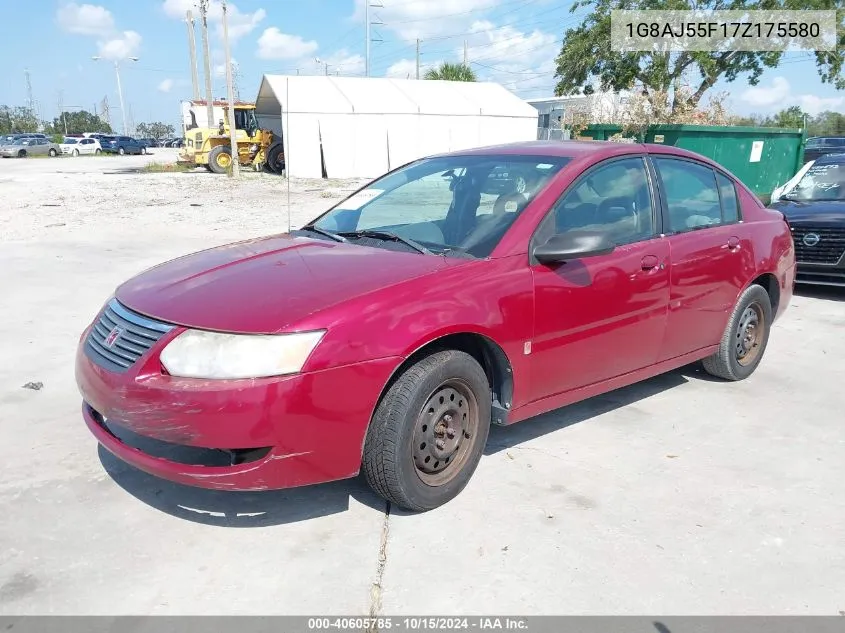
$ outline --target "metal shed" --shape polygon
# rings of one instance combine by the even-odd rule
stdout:
[[[415,159],[433,154],[501,143],[532,140],[536,138],[537,110],[499,84],[484,82],[464,82],[344,77],[264,75],[256,101],[256,113],[259,124],[283,137],[287,174],[296,177],[375,177]]]

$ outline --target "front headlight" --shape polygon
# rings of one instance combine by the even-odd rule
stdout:
[[[188,330],[171,341],[160,354],[161,363],[172,376],[213,379],[259,378],[289,374],[300,372],[310,354],[325,334],[325,330],[319,331],[273,335],[252,335],[219,333],[195,330]]]

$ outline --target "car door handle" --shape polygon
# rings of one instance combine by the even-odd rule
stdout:
[[[647,255],[642,258],[641,263],[641,267],[643,271],[649,271],[654,269],[658,267],[659,263],[658,257],[651,255]]]
[[[727,244],[723,247],[733,251],[739,250],[740,246],[740,240],[737,236],[733,236],[729,238]]]

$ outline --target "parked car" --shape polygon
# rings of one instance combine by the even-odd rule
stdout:
[[[805,165],[796,179],[791,180],[778,194],[778,200],[769,206],[785,214],[791,228],[795,245],[797,264],[797,281],[801,283],[837,286],[845,287],[845,152],[838,154],[826,154]]]
[[[61,147],[57,144],[45,138],[19,138],[0,148],[0,156],[5,157],[14,157],[23,158],[29,156],[34,156],[47,155],[51,157],[55,157],[62,153]]]
[[[155,267],[121,284],[80,337],[75,368],[87,427],[108,451],[148,473],[189,485],[226,490],[258,490],[289,487],[353,477],[362,469],[372,489],[399,507],[419,511],[443,505],[463,490],[482,456],[490,424],[507,425],[700,360],[708,373],[730,382],[748,378],[762,361],[772,324],[790,304],[795,272],[793,241],[782,213],[766,208],[749,189],[715,162],[683,149],[658,145],[568,142],[531,142],[463,151],[415,161],[368,184],[299,230],[209,249]],[[483,214],[480,200],[490,171],[518,168],[542,174],[540,184],[524,193],[504,192]],[[451,188],[443,179],[449,171],[461,175]]]
[[[5,135],[0,139],[0,143],[6,144],[10,143],[15,140],[20,139],[40,138],[44,139],[48,138],[44,134],[30,133],[14,133]]]
[[[815,159],[826,154],[835,153],[841,153],[845,152],[845,137],[838,136],[832,137],[812,137],[807,139],[805,146],[803,159],[805,163]]]
[[[103,152],[123,155],[126,154],[146,154],[146,147],[136,139],[126,136],[108,136],[100,139],[101,148]]]
[[[77,138],[68,137],[64,139],[60,146],[63,154],[74,156],[85,155],[99,155],[103,152],[98,140],[94,138],[83,137]]]

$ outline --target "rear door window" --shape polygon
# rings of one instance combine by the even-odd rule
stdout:
[[[687,160],[654,156],[653,161],[661,182],[667,205],[668,232],[677,233],[693,230],[722,223],[722,214],[719,191],[717,187],[715,173],[710,167]]]

